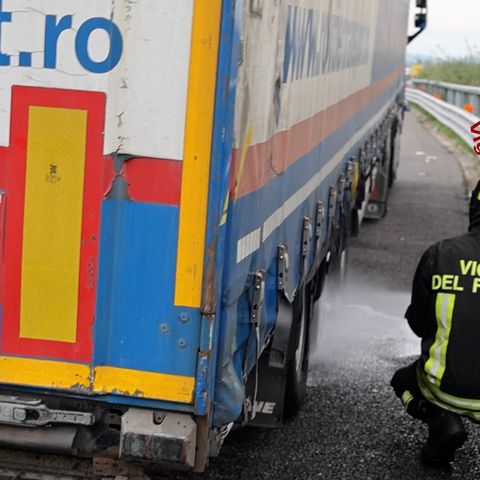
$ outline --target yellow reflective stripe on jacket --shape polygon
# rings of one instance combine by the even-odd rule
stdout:
[[[429,358],[425,364],[425,371],[429,381],[439,387],[445,371],[448,342],[451,330],[453,313],[456,295],[451,293],[438,293],[436,299],[436,304],[435,309],[437,324],[437,329],[435,341],[430,348],[429,353]]]
[[[404,391],[401,397],[401,400],[405,410],[407,409],[409,404],[413,399],[414,397],[412,393],[408,390],[407,390],[405,391]]]
[[[476,421],[480,421],[480,400],[463,398],[457,397],[443,392],[436,386],[428,381],[425,374],[419,365],[417,369],[417,382],[423,396],[430,402],[444,409],[468,416]]]

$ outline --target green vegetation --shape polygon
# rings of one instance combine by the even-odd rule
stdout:
[[[413,103],[410,103],[414,110],[420,113],[422,117],[422,123],[424,122],[434,127],[439,131],[453,140],[461,147],[467,151],[472,155],[472,147],[467,144],[461,137],[452,130],[440,122],[434,117],[429,113],[417,104]]]
[[[480,86],[480,55],[472,55],[463,59],[450,59],[434,63],[431,62],[424,64],[421,78],[460,84],[469,85]]]

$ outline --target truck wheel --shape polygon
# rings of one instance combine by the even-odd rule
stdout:
[[[292,343],[294,350],[290,359],[286,367],[286,382],[284,416],[287,419],[292,417],[297,413],[304,401],[306,396],[306,384],[308,371],[309,339],[309,331],[310,321],[313,311],[313,299],[312,284],[302,287],[295,297],[293,305],[294,312],[295,330],[295,339]]]

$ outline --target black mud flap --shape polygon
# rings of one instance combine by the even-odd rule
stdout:
[[[252,426],[276,428],[283,424],[285,404],[285,391],[287,380],[287,365],[290,359],[289,357],[292,353],[292,340],[294,336],[292,331],[294,314],[292,305],[284,295],[280,294],[278,298],[278,309],[276,326],[270,346],[262,353],[256,367],[250,372],[247,382],[247,398],[250,398],[255,405],[255,416],[250,411],[248,425]],[[257,391],[255,396],[256,384]]]
[[[255,391],[256,374],[255,369],[258,368],[258,386],[255,404],[255,415],[254,419],[248,421],[248,426],[275,428],[282,426],[283,422],[284,403],[286,380],[286,373],[284,368],[272,367],[269,361],[270,352],[268,350],[262,354],[258,363],[258,367],[255,367],[250,374],[247,383],[247,396],[253,398]]]

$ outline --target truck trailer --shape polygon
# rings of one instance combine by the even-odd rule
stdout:
[[[409,7],[409,0],[97,0],[88,3],[71,0],[0,0],[0,448],[12,451],[41,452],[91,459],[93,464],[118,468],[119,461],[149,467],[203,471],[235,425],[278,426],[298,410],[304,401],[313,305],[321,296],[326,274],[342,275],[349,236],[357,235],[363,217],[381,218],[387,210],[388,192],[395,176],[404,106],[404,63]]]

